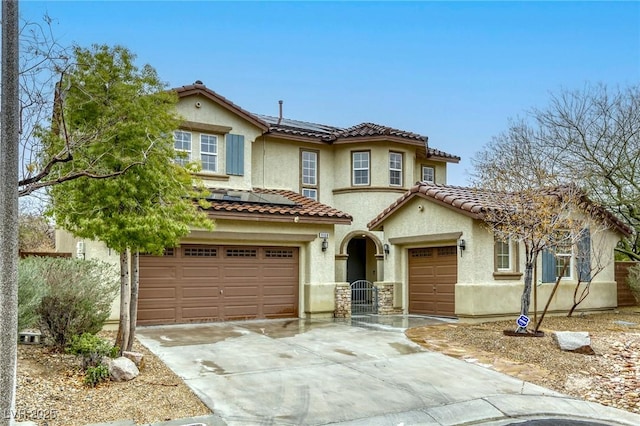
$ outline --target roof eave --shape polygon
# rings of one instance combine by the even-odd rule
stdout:
[[[450,163],[458,164],[461,160],[461,158],[456,156],[449,157],[437,155],[427,155],[427,157],[426,158],[431,160],[433,159],[442,161]]]
[[[265,134],[272,137],[291,141],[304,142],[314,143],[321,144],[328,144],[331,142],[320,137],[305,136],[288,134],[288,133],[270,130]]]
[[[477,213],[471,212],[434,198],[416,190],[413,189],[409,191],[411,192],[404,195],[394,202],[397,205],[393,205],[390,210],[381,217],[372,221],[367,225],[369,230],[373,231],[378,229],[387,219],[411,200],[417,197],[430,201],[473,219],[478,219],[482,220],[482,215]]]
[[[290,223],[323,224],[341,224],[350,225],[352,222],[352,218],[342,217],[318,216],[306,215],[299,215],[294,212],[286,214],[273,214],[261,212],[232,212],[208,209],[206,211],[209,217],[213,219],[220,219],[267,222]]]

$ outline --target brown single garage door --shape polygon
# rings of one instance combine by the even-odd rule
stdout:
[[[137,324],[142,325],[270,318],[298,317],[298,249],[291,247],[263,247],[184,245],[178,248],[167,250],[164,256],[140,256],[140,280]]]
[[[455,245],[446,247],[438,247],[409,249],[409,313],[445,316],[455,316],[455,285],[457,281],[457,249]]]

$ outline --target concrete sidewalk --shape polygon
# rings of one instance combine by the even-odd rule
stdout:
[[[382,331],[373,326],[355,327],[348,322],[296,320],[238,322],[180,326],[146,327],[138,329],[138,339],[165,362],[214,411],[216,424],[243,425],[263,424],[284,425],[316,425],[333,424],[356,425],[448,425],[477,424],[504,425],[545,418],[588,421],[592,423],[566,423],[573,424],[639,425],[639,415],[572,398],[485,368],[423,349],[406,338],[399,327],[385,324]]]

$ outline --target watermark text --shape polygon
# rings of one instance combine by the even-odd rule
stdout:
[[[3,414],[3,418],[8,419],[12,419],[17,421],[30,420],[52,420],[57,418],[58,414],[58,410],[54,409],[28,408],[15,408],[17,409],[4,410]]]

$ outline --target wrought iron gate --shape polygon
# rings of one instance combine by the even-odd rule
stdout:
[[[357,314],[366,314],[377,313],[378,303],[378,289],[370,281],[364,280],[357,280],[350,284],[351,290],[351,309],[352,315]]]

